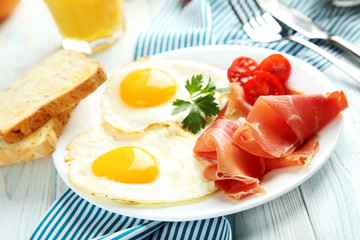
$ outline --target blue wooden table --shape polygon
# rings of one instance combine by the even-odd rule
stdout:
[[[348,98],[350,106],[344,113],[344,128],[339,142],[329,161],[312,177],[299,187],[272,201],[252,209],[228,216],[230,222],[232,226],[234,239],[360,239],[360,85],[354,82],[335,67],[331,65],[324,73],[334,84],[336,88],[344,90]],[[51,157],[34,161],[0,168],[0,239],[27,239],[33,231],[37,224],[51,204],[62,195],[67,188],[57,174],[52,161]],[[7,86],[33,65],[59,48],[61,39],[43,0],[21,0],[11,17],[0,23],[0,88]],[[131,62],[134,52],[135,40],[140,32],[162,5],[164,0],[125,0],[125,15],[127,28],[125,36],[116,44],[109,49],[90,56],[102,62],[108,72],[112,72],[122,64]]]

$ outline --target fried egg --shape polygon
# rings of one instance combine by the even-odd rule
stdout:
[[[186,111],[176,115],[170,115],[173,108],[172,104],[176,99],[189,100],[189,94],[185,87],[186,80],[191,78],[192,76],[202,74],[204,83],[206,85],[210,77],[214,81],[217,88],[224,88],[228,86],[226,70],[212,65],[188,60],[164,60],[147,59],[134,62],[124,66],[110,76],[107,82],[107,86],[102,99],[101,107],[103,120],[119,130],[129,132],[136,132],[141,131],[154,124],[181,123],[188,113]],[[214,96],[219,98],[219,93]],[[225,103],[219,103],[220,107]]]
[[[104,123],[76,136],[68,145],[68,154],[65,160],[70,162],[68,172],[71,183],[78,188],[93,195],[107,198],[117,201],[127,203],[157,204],[164,203],[176,203],[200,198],[217,190],[213,181],[209,181],[202,176],[207,164],[194,157],[193,148],[196,140],[195,136],[184,131],[176,125],[171,127],[158,125],[150,127],[145,131],[140,133],[126,133],[117,130]]]

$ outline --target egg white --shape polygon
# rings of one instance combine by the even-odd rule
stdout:
[[[90,193],[96,196],[108,198],[116,201],[128,203],[158,204],[161,203],[174,203],[186,201],[199,198],[208,195],[216,190],[215,183],[204,178],[203,173],[206,163],[202,162],[194,156],[193,149],[196,139],[194,135],[185,132],[179,127],[153,126],[149,128],[143,133],[132,133],[132,134],[121,132],[106,124],[102,124],[76,136],[68,145],[68,154],[65,161],[70,161],[69,170],[69,178],[72,184],[83,191]],[[99,177],[94,174],[91,166],[93,161],[101,155],[111,150],[123,146],[136,146],[147,150],[159,161],[159,174],[153,182],[144,184],[126,184],[112,180],[106,177]]]
[[[207,84],[209,77],[214,81],[217,88],[224,88],[228,86],[227,74],[225,69],[220,68],[213,65],[187,60],[157,60],[149,58],[136,61],[124,66],[110,76],[107,82],[107,86],[102,99],[101,107],[103,120],[115,128],[127,132],[139,132],[154,124],[170,124],[175,123],[180,124],[187,114],[186,111],[176,115],[171,115],[171,111],[175,107],[171,104],[177,99],[189,100],[189,94],[184,86],[187,79],[191,79],[192,76],[202,74],[204,83]],[[169,74],[175,79],[177,86],[177,90],[174,96],[166,102],[157,106],[146,108],[135,108],[130,106],[123,102],[120,96],[119,91],[120,86],[124,78],[130,73],[139,69],[145,69],[148,68],[154,68],[162,70]],[[219,93],[214,96],[219,98]],[[223,102],[220,106],[222,108]]]

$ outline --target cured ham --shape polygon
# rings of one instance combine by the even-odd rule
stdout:
[[[244,123],[244,119],[239,119],[235,122],[225,118],[224,114],[227,108],[225,107],[214,122],[198,139],[194,148],[194,153],[199,156],[205,158],[211,162],[210,166],[204,172],[205,177],[210,180],[214,180],[217,186],[230,196],[236,199],[240,199],[248,195],[265,192],[260,185],[260,181],[265,171],[264,159],[255,156],[244,151],[233,143],[233,133]]]
[[[337,114],[348,107],[346,96],[341,90],[326,94],[312,94],[294,95],[272,96],[261,96],[255,103],[246,120],[246,123],[238,129],[233,135],[235,144],[244,150],[257,156],[269,158],[280,157],[286,156],[295,151],[296,147],[302,144],[308,138],[316,133],[337,116]]]
[[[236,110],[236,116],[238,117],[243,116],[241,117],[246,117],[252,109],[252,105],[248,103],[245,99],[245,97],[243,89],[239,84],[234,82],[230,84],[228,88],[231,92],[230,94],[226,94],[226,98],[227,97],[229,101],[229,105]]]
[[[260,96],[253,107],[249,106],[244,99],[242,88],[237,84],[231,84],[230,88],[232,92],[228,97],[230,105],[236,110],[236,114],[242,116],[234,120],[234,116],[224,116],[229,113],[226,105],[214,122],[198,139],[194,148],[194,154],[210,162],[209,166],[204,170],[204,175],[207,179],[215,181],[216,185],[229,196],[235,199],[240,199],[253,194],[265,192],[260,185],[261,180],[265,173],[273,169],[295,166],[309,165],[312,159],[319,149],[316,133],[337,116],[338,113],[348,107],[346,96],[342,91],[325,94],[313,94],[270,96]]]
[[[312,159],[318,151],[319,147],[319,143],[317,140],[317,136],[312,136],[310,138],[297,148],[291,153],[283,157],[277,158],[266,158],[265,161],[265,168],[268,170],[294,166],[306,166],[310,164]]]

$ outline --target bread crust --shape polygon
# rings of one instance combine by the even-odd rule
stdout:
[[[48,157],[49,155],[53,153],[56,148],[57,141],[70,117],[72,110],[73,109],[69,109],[52,118],[43,126],[33,133],[28,136],[24,139],[18,142],[10,144],[6,143],[0,139],[0,166],[6,165],[10,165],[26,161],[31,161],[40,158]]]
[[[23,119],[15,125],[8,129],[0,133],[1,138],[8,143],[13,143],[19,141],[32,133],[41,127],[53,117],[58,115],[62,112],[66,111],[73,108],[77,104],[84,98],[97,89],[107,78],[106,72],[100,62],[95,60],[86,58],[86,56],[82,54],[75,52],[69,51],[79,56],[85,60],[92,63],[96,63],[98,67],[90,77],[69,91],[35,110],[32,114]],[[59,50],[62,51],[68,51],[70,50]]]

